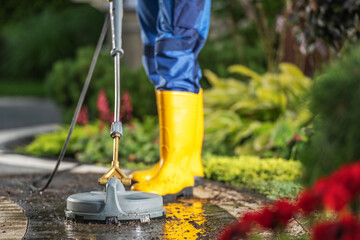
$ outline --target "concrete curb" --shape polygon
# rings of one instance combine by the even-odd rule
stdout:
[[[43,133],[54,131],[54,129],[59,125],[53,124],[49,124],[45,125],[42,125],[30,127],[17,128],[8,130],[0,130],[0,148],[4,148],[4,145],[9,142],[19,139],[33,136],[38,134]]]

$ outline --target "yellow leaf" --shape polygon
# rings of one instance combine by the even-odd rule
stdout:
[[[301,70],[296,66],[292,64],[288,63],[281,63],[279,66],[281,72],[291,75],[291,76],[303,78],[304,76]]]
[[[211,71],[207,69],[205,71],[204,69],[204,74],[210,83],[211,85],[215,85],[219,84],[219,79],[216,74]]]
[[[287,103],[287,100],[285,94],[282,92],[277,91],[274,89],[270,89],[258,88],[256,94],[257,92],[257,97],[262,100],[269,101],[274,104],[278,105],[283,108],[285,108]]]
[[[228,68],[228,69],[230,73],[238,73],[243,75],[246,76],[250,77],[257,81],[260,79],[260,75],[259,75],[255,72],[248,68],[242,65],[233,65]]]

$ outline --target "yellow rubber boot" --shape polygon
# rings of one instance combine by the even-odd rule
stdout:
[[[201,88],[198,94],[198,99],[197,118],[196,125],[195,138],[192,156],[190,161],[189,168],[190,169],[192,174],[195,178],[197,177],[201,178],[204,177],[204,171],[201,158],[201,154],[203,141],[204,131],[204,123],[203,102],[203,91]]]
[[[202,163],[201,158],[201,153],[203,140],[204,130],[203,104],[203,90],[201,89],[198,95],[197,123],[195,133],[195,140],[191,159],[189,168],[191,172],[194,177],[200,177],[200,178],[204,177],[204,172]],[[160,159],[158,163],[151,168],[146,170],[140,171],[135,171],[128,176],[134,181],[139,183],[148,181],[156,175],[160,169],[163,163],[163,159],[160,154]],[[157,101],[158,111],[159,113],[159,107],[161,104],[159,101],[159,92],[161,91],[156,90],[156,97]],[[161,146],[162,138],[160,134],[160,144]],[[159,114],[159,119],[161,116]]]
[[[134,181],[139,183],[148,181],[156,175],[160,169],[163,163],[163,159],[160,151],[160,159],[157,163],[156,165],[149,169],[141,171],[136,171],[130,174],[129,177],[130,178]],[[159,113],[160,111],[159,106],[161,105],[160,98],[160,91],[156,90],[155,89],[156,96],[157,108],[159,120],[159,122],[162,122],[162,118],[161,120],[162,115],[160,114]],[[160,145],[161,147],[163,140],[163,138],[160,133]]]
[[[156,175],[148,181],[142,183],[138,183],[132,186],[131,190],[156,193],[162,196],[167,195],[171,195],[175,196],[183,194],[192,194],[192,188],[194,184],[194,179],[189,167],[194,147],[196,127],[197,122],[198,94],[185,92],[167,91],[159,91],[159,110],[160,140],[160,154],[163,159],[162,166]]]

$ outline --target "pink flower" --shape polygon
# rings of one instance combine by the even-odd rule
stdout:
[[[77,120],[77,123],[81,125],[86,125],[88,123],[89,119],[89,113],[88,108],[87,106],[83,106],[80,110]]]
[[[122,123],[126,123],[130,121],[133,117],[132,113],[133,111],[133,107],[131,103],[131,98],[130,94],[126,91],[125,90],[122,96],[121,106],[120,113],[120,118],[122,122]]]
[[[101,89],[98,96],[97,101],[97,107],[99,114],[99,119],[103,121],[111,123],[113,120],[113,114],[110,110],[109,105],[109,103],[107,99],[106,93],[104,89]]]

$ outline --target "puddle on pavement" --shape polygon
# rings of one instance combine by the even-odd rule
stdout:
[[[0,190],[4,189],[7,196],[24,208],[29,221],[28,230],[25,236],[26,239],[138,239],[215,239],[222,227],[235,220],[231,215],[224,210],[203,200],[197,199],[180,199],[175,202],[165,203],[164,207],[166,210],[166,218],[158,219],[152,219],[150,223],[130,222],[117,225],[96,224],[94,223],[83,224],[65,220],[65,216],[64,211],[67,197],[77,192],[86,192],[92,190],[99,190],[103,188],[93,183],[99,175],[91,174],[84,175],[64,173],[57,177],[55,181],[46,192],[42,194],[36,193],[31,193],[26,186],[32,178],[31,176],[24,176],[13,178],[0,179]],[[81,182],[86,183],[90,183],[90,186],[85,186]]]

